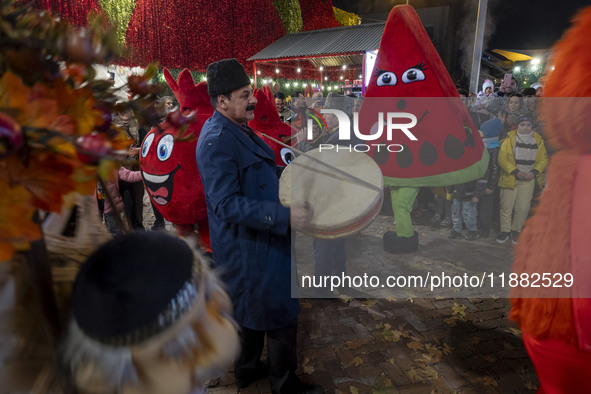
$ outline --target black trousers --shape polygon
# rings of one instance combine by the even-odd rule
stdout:
[[[130,230],[139,229],[144,229],[143,224],[143,199],[144,191],[142,182],[131,183],[119,180],[119,190],[124,202],[124,207],[125,215],[127,219]]]
[[[297,391],[301,383],[295,372],[297,368],[297,319],[295,319],[285,327],[270,331],[259,331],[241,327],[240,332],[241,352],[235,361],[234,372],[236,380],[247,380],[260,365],[260,360],[263,350],[265,333],[267,337],[267,352],[269,364],[269,378],[273,394],[291,394]]]
[[[489,236],[491,229],[493,217],[493,210],[494,194],[489,195],[483,195],[479,201],[478,224],[478,229],[481,235],[486,237]]]

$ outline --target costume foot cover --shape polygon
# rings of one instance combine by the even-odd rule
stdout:
[[[413,236],[409,237],[399,237],[396,233],[391,231],[387,231],[383,236],[383,240],[384,250],[390,253],[398,254],[405,253],[410,253],[418,251],[418,233],[415,231]]]

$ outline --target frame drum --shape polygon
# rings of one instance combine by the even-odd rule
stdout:
[[[279,197],[281,204],[287,207],[294,205],[308,205],[313,209],[314,215],[308,227],[300,232],[315,238],[334,239],[350,235],[360,231],[369,225],[380,211],[383,200],[383,176],[381,170],[371,157],[364,153],[341,150],[320,150],[316,148],[299,156],[286,167],[279,181]],[[347,177],[343,172],[352,175]]]

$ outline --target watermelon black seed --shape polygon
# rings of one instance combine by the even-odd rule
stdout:
[[[475,144],[473,135],[471,129],[468,127],[464,127],[466,135],[466,139],[464,142],[464,146],[466,147],[470,147],[474,148]]]
[[[379,150],[377,149],[374,151],[373,156],[374,161],[380,166],[386,163],[389,159],[390,152],[387,150],[385,145],[382,145]]]
[[[463,142],[459,139],[450,134],[446,138],[444,144],[444,151],[447,156],[452,159],[458,159],[462,157],[464,153],[465,148]]]
[[[409,148],[405,145],[403,143],[403,149],[402,151],[397,153],[396,156],[396,160],[398,164],[401,168],[407,168],[411,166],[413,162],[413,157],[412,153]]]
[[[419,159],[422,164],[429,166],[435,164],[438,158],[438,154],[436,149],[432,143],[425,141],[419,150]]]

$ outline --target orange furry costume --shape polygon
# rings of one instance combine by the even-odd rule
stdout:
[[[555,68],[547,77],[544,101],[541,105],[541,114],[545,123],[545,137],[558,152],[551,159],[547,172],[547,185],[535,214],[526,224],[516,249],[513,271],[518,274],[551,273],[552,283],[558,278],[552,275],[572,273],[573,287],[541,287],[537,288],[517,287],[511,293],[513,306],[510,315],[521,327],[526,348],[535,366],[541,385],[539,392],[554,393],[591,392],[591,380],[588,375],[591,368],[591,245],[589,239],[591,216],[589,201],[591,194],[591,82],[591,7],[586,7],[575,17],[573,26],[555,46],[554,60]]]

